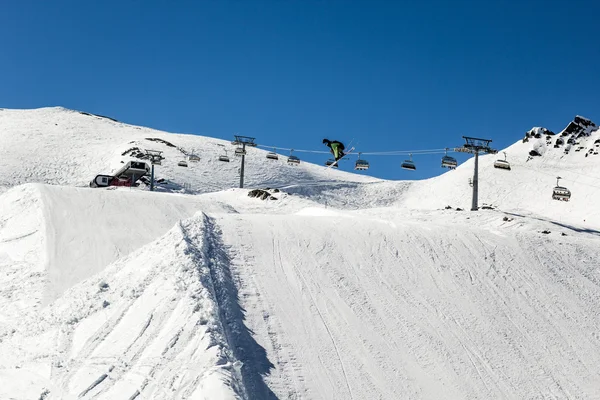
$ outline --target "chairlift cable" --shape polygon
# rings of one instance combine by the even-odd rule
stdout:
[[[450,148],[443,148],[441,149],[433,149],[411,150],[396,150],[392,151],[372,152],[367,152],[361,151],[361,154],[365,155],[380,156],[397,156],[413,154],[418,155],[439,154],[446,153]],[[288,151],[292,150],[295,152],[307,153],[320,154],[329,154],[329,151],[313,150],[279,147],[270,145],[266,145],[258,144],[257,147],[268,149],[271,149],[283,151]]]

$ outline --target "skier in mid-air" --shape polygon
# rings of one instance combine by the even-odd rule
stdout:
[[[325,144],[330,148],[336,162],[340,160],[346,154],[342,151],[345,149],[344,144],[338,141],[331,141],[327,139],[323,139],[323,144]]]

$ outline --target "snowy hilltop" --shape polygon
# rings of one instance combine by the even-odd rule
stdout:
[[[231,142],[207,137],[169,133],[122,123],[111,118],[59,108],[0,111],[0,383],[1,399],[331,399],[600,398],[600,311],[600,212],[595,202],[600,194],[600,130],[591,120],[578,116],[560,133],[534,127],[507,149],[479,157],[479,211],[470,212],[474,159],[440,175],[423,181],[388,181],[307,163],[289,165],[288,154],[269,155],[270,149],[246,148],[246,189],[239,189],[239,159]],[[160,152],[162,160],[155,167],[156,191],[150,191],[148,176],[136,177],[137,187],[125,186],[136,163],[150,165],[149,151]],[[113,177],[115,185],[89,187],[97,176]],[[556,185],[570,192],[556,201]]]

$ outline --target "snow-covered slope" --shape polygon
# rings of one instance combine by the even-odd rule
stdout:
[[[125,124],[108,119],[57,107],[32,110],[0,110],[0,193],[15,185],[34,182],[87,187],[91,179],[98,174],[115,172],[128,160],[140,160],[132,156],[147,149],[164,151],[165,160],[156,169],[156,179],[165,179],[166,185],[157,185],[158,189],[198,194],[239,187],[239,161],[233,154],[234,147],[229,142],[200,136],[173,134]],[[600,160],[598,153],[600,132],[592,122],[582,117],[576,117],[560,134],[554,135],[544,128],[535,128],[526,133],[528,142],[519,141],[498,154],[480,157],[480,204],[490,204],[503,210],[520,213],[540,215],[574,224],[600,223],[594,202],[600,188]],[[468,182],[473,174],[473,160],[468,161],[455,170],[425,181],[386,181],[306,163],[295,166],[288,166],[284,155],[277,161],[265,159],[266,151],[250,147],[246,159],[246,187],[278,187],[329,206],[350,209],[395,205],[412,208],[437,209],[449,206],[470,209],[472,192]],[[565,204],[550,200],[552,189],[556,184],[556,176],[562,176],[561,185],[569,187],[573,194],[571,202]],[[492,168],[495,159],[504,159],[504,151],[513,169],[509,171]],[[198,163],[188,162],[188,168],[176,165],[185,158],[184,153],[195,153],[201,158]],[[232,161],[226,164],[217,160],[225,147]],[[534,149],[542,153],[542,157],[530,157],[529,152]],[[563,143],[557,148],[553,148],[559,138]],[[533,192],[539,201],[529,200]],[[568,144],[570,139],[579,144]]]
[[[569,224],[585,229],[598,229],[600,225],[600,211],[596,205],[600,196],[600,131],[597,126],[591,125],[575,133],[562,135],[541,135],[537,138],[533,135],[525,141],[520,141],[494,155],[479,156],[479,205],[489,205],[508,212],[538,216],[561,223]],[[448,205],[470,210],[472,191],[470,184],[473,174],[474,160],[470,159],[455,170],[434,178],[411,185],[409,193],[405,195],[404,207],[423,209],[442,208]],[[573,194],[568,203],[551,200],[552,192],[557,183],[557,176],[561,177],[560,186],[566,186]],[[506,159],[511,164],[511,170],[494,168],[494,161]],[[530,156],[533,150],[542,156]],[[556,141],[563,142],[555,148]],[[567,144],[570,139],[575,143]],[[583,117],[576,117],[576,121]]]
[[[600,375],[595,367],[600,361],[599,313],[598,236],[525,217],[510,217],[492,210],[473,215],[454,211],[409,212],[399,218],[393,209],[348,212],[307,206],[294,214],[269,214],[266,204],[262,213],[202,213],[177,225],[171,232],[70,289],[57,301],[40,311],[23,313],[3,326],[1,350],[5,355],[0,373],[7,378],[25,375],[57,399],[68,394],[110,399],[117,393],[129,396],[139,392],[150,398],[209,398],[200,379],[213,371],[220,393],[248,394],[248,398],[501,398],[564,397],[589,398],[600,396]],[[240,202],[237,192],[230,192],[230,203]],[[216,334],[219,339],[206,339],[207,333]],[[205,397],[191,395],[196,390]]]
[[[15,185],[34,182],[86,187],[96,175],[114,172],[126,161],[139,159],[131,157],[132,149],[163,151],[165,159],[162,165],[156,168],[156,178],[169,180],[174,188],[187,188],[190,193],[203,193],[239,186],[239,160],[233,155],[234,146],[229,142],[200,136],[168,133],[147,128],[129,125],[104,118],[56,107],[31,110],[0,110],[0,191]],[[335,181],[339,179],[351,182],[372,182],[376,179],[303,163],[297,166],[288,166],[284,155],[277,161],[265,159],[267,151],[256,148],[247,148],[246,186],[275,186],[291,182]],[[198,163],[189,162],[187,168],[177,166],[178,162],[186,159],[187,153],[195,153],[201,158]],[[219,154],[223,154],[224,145],[232,162],[227,163],[218,161]]]
[[[34,110],[0,110],[0,166],[3,185],[0,197],[0,359],[0,398],[85,399],[272,399],[359,399],[600,398],[600,334],[600,297],[600,216],[594,207],[600,158],[593,154],[600,133],[593,129],[551,135],[551,147],[534,133],[505,150],[512,171],[494,169],[493,162],[503,154],[480,157],[480,202],[494,205],[496,210],[456,211],[456,207],[470,209],[472,160],[436,178],[418,182],[385,181],[302,163],[298,168],[267,160],[262,150],[249,150],[248,186],[279,187],[272,201],[249,198],[247,190],[237,189],[237,165],[217,162],[221,140],[187,135],[175,135],[127,125],[103,118],[57,108]],[[141,188],[93,189],[84,187],[95,174],[114,170],[130,156],[122,154],[133,147],[161,149],[167,158],[156,174],[171,182],[158,193]],[[570,202],[553,201],[550,195],[557,174],[574,193]],[[199,154],[201,162],[178,168],[181,149]],[[588,153],[563,150],[573,134]],[[145,137],[172,142],[172,147]],[[560,136],[566,144],[554,148]],[[529,157],[534,148],[543,155]]]

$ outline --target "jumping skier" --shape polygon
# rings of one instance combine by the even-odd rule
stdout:
[[[342,151],[345,149],[344,144],[338,141],[331,141],[327,139],[323,139],[323,144],[325,144],[330,148],[336,162],[340,160],[346,154]]]

